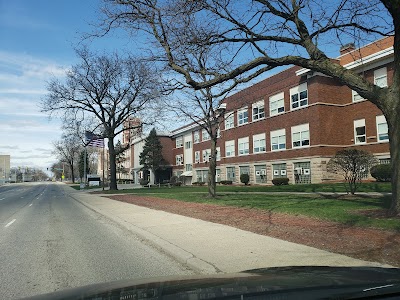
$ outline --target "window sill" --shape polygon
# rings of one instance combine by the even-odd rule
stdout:
[[[256,120],[252,119],[251,123],[254,123],[260,121],[265,120],[265,117],[261,118],[260,118]]]
[[[307,107],[310,105],[307,105],[303,106],[295,108],[291,108],[291,110],[289,111],[294,111],[302,109]]]

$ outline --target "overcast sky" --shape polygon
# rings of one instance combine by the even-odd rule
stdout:
[[[40,111],[39,102],[46,92],[46,82],[53,76],[62,76],[66,68],[77,62],[74,49],[81,40],[82,33],[91,32],[98,17],[100,0],[70,0],[66,1],[42,0],[0,0],[0,154],[11,154],[11,166],[33,166],[45,169],[55,162],[56,158],[52,153],[52,142],[61,138],[60,121],[56,119],[49,120],[48,116]],[[90,44],[90,49],[101,51],[127,47],[126,40],[113,35]]]

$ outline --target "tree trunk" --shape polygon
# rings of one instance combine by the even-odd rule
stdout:
[[[71,175],[72,179],[72,183],[75,183],[74,172],[74,167],[73,162],[71,163],[70,164]]]
[[[109,155],[110,173],[110,185],[109,190],[117,190],[117,186],[116,169],[116,156],[113,137],[109,137],[108,140]]]
[[[216,156],[217,154],[216,149],[216,145],[217,141],[216,137],[212,137],[211,142],[211,158],[209,162],[208,177],[208,193],[209,197],[215,198],[216,196]]]
[[[391,120],[392,121],[388,120],[389,130],[390,156],[391,160],[391,169],[392,169],[391,173],[392,199],[389,213],[394,216],[400,213],[400,178],[399,174],[400,170],[400,124],[399,120],[400,116],[400,113],[393,113]],[[396,116],[398,116],[396,121]]]

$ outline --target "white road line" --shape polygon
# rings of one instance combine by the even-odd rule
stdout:
[[[5,225],[6,228],[13,224],[16,220],[17,219],[13,219],[13,220],[9,222],[9,223]]]
[[[29,206],[30,208],[32,206],[32,202]]]

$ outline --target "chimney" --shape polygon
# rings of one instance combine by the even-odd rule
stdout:
[[[355,50],[355,44],[353,43],[348,43],[340,47],[340,55],[343,55],[344,54],[352,51]]]

